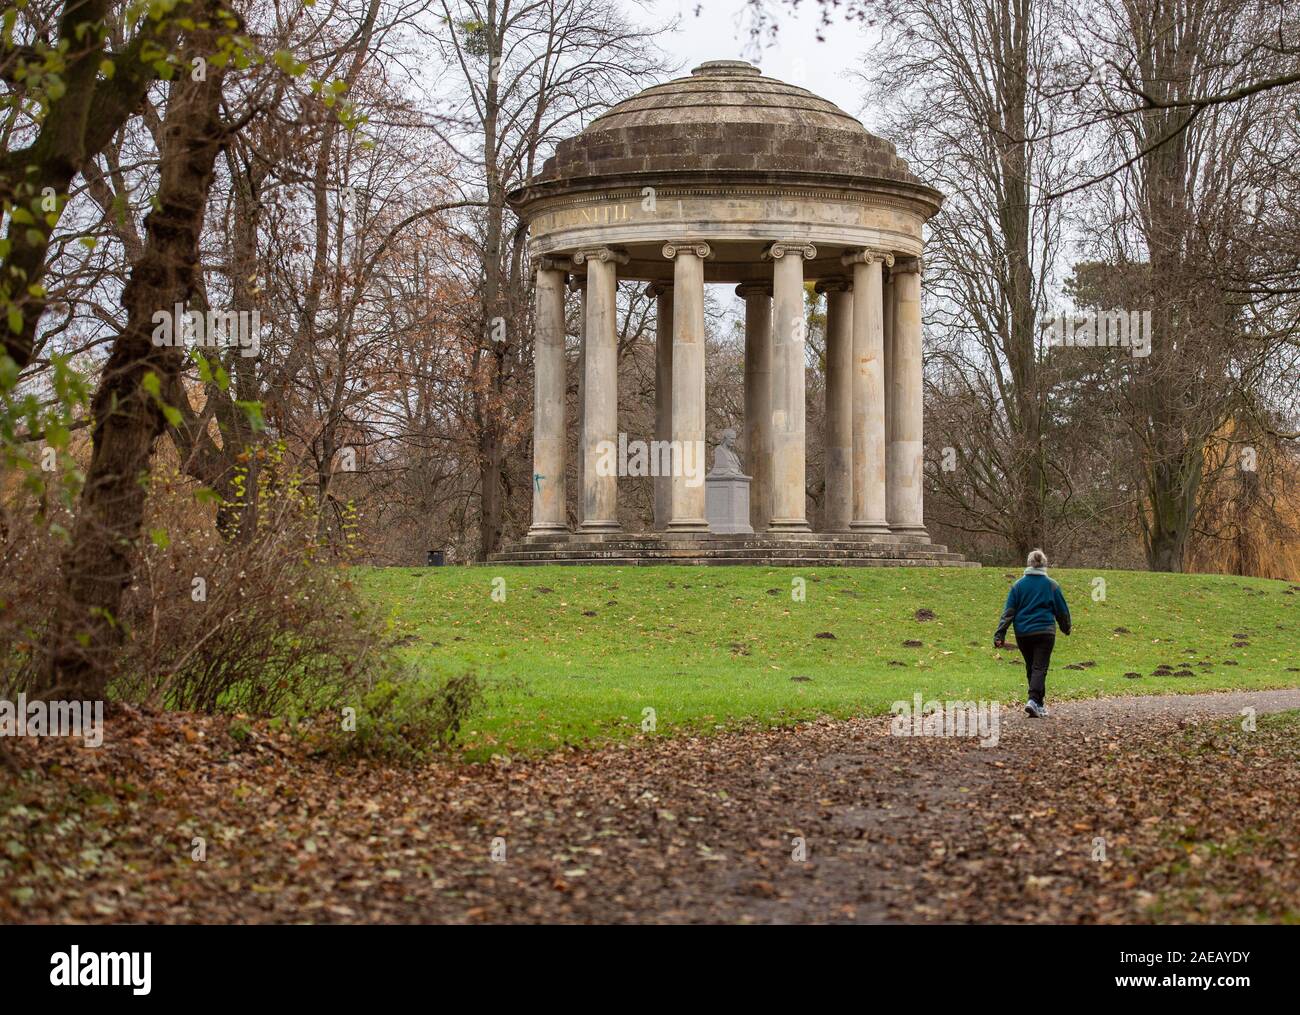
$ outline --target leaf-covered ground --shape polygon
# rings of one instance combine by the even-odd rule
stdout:
[[[1025,693],[1023,661],[1016,649],[994,650],[991,638],[1009,586],[1021,570],[985,569],[691,567],[483,567],[465,568],[388,568],[357,571],[364,591],[393,614],[397,638],[417,672],[437,677],[476,672],[493,687],[490,706],[465,732],[466,745],[477,757],[622,741],[640,732],[646,709],[653,709],[660,734],[887,712],[892,701],[912,698],[1013,700]],[[1054,699],[1300,686],[1300,584],[1229,576],[1055,569],[1074,614],[1074,635],[1059,638],[1048,688]]]
[[[1046,722],[1005,715],[999,745],[982,749],[973,740],[890,737],[888,719],[821,720],[785,728],[626,742],[597,751],[564,750],[536,759],[391,768],[314,759],[289,735],[220,719],[118,711],[97,751],[51,739],[13,744],[23,774],[0,773],[0,919],[7,921],[449,921],[905,921],[1300,921],[1300,712],[1262,713],[1300,706],[1300,691],[1099,701],[1058,704]],[[1256,731],[1245,731],[1237,711],[1247,704],[1261,711]],[[800,839],[807,859],[792,858]]]

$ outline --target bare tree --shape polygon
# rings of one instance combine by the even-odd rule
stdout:
[[[1135,88],[1157,100],[1140,116],[1107,121],[1106,153],[1125,167],[1114,177],[1108,197],[1109,217],[1118,227],[1096,232],[1112,270],[1105,288],[1111,306],[1151,310],[1151,354],[1118,367],[1112,391],[1117,418],[1125,421],[1139,502],[1138,521],[1149,566],[1157,570],[1181,570],[1207,477],[1207,452],[1213,438],[1263,380],[1274,349],[1286,333],[1259,325],[1266,301],[1249,302],[1236,293],[1255,272],[1250,246],[1254,173],[1286,95],[1278,89],[1198,112],[1185,98],[1232,89],[1241,77],[1268,75],[1261,50],[1242,52],[1240,40],[1254,35],[1248,21],[1261,13],[1254,3],[1217,0],[1115,0],[1106,8],[1107,64],[1124,68]],[[1242,68],[1242,58],[1257,65]]]
[[[952,521],[967,532],[997,534],[1020,555],[1045,541],[1054,464],[1043,429],[1048,390],[1039,368],[1040,323],[1060,242],[1060,208],[1042,198],[1047,185],[1070,172],[1069,154],[1050,138],[1061,108],[1038,100],[1045,79],[1057,71],[1062,20],[1059,4],[1024,0],[939,0],[872,7],[886,33],[881,54],[867,80],[892,107],[886,129],[923,178],[947,192],[946,206],[931,223],[926,256],[927,287],[930,297],[931,375],[938,370],[982,425],[972,426],[967,412],[952,418],[933,417],[929,446],[955,448],[962,467],[931,470],[931,481],[940,499],[961,507]]]
[[[430,36],[449,65],[459,129],[447,132],[447,143],[462,156],[475,188],[484,195],[485,209],[473,224],[479,297],[476,313],[465,324],[472,355],[470,426],[477,440],[480,555],[497,550],[503,534],[509,496],[507,459],[529,432],[527,306],[531,285],[522,232],[507,204],[505,195],[534,175],[544,150],[565,134],[576,132],[592,116],[666,68],[654,41],[668,26],[638,27],[611,4],[581,0],[442,0],[439,30]]]
[[[196,11],[198,27],[186,30],[180,51],[182,68],[200,59],[213,61],[203,74],[181,73],[171,85],[162,134],[159,188],[146,227],[140,259],[134,264],[122,298],[128,322],[115,341],[92,405],[94,447],[69,546],[63,562],[64,593],[55,608],[47,693],[102,699],[114,644],[120,636],[117,620],[122,593],[131,576],[131,553],[143,519],[145,491],[140,479],[147,471],[155,440],[163,431],[166,417],[159,378],[173,378],[182,367],[180,348],[153,343],[156,310],[188,302],[196,287],[201,229],[216,158],[229,128],[219,112],[227,63],[211,60],[223,48],[223,31],[236,26],[215,0],[210,0]]]

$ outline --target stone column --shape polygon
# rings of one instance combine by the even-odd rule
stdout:
[[[891,274],[894,280],[893,360],[891,366],[893,402],[892,438],[889,448],[891,479],[895,481],[890,491],[890,523],[893,533],[910,540],[929,542],[929,536],[924,526],[923,507],[923,385],[920,259],[913,258],[898,262]]]
[[[573,258],[575,265],[587,265],[586,325],[584,375],[585,386],[582,436],[583,448],[583,492],[584,512],[580,530],[586,533],[617,532],[617,471],[605,467],[603,476],[599,464],[603,458],[608,466],[613,448],[615,457],[618,443],[617,348],[616,265],[627,262],[627,255],[606,247],[578,251]]]
[[[854,385],[853,366],[853,332],[855,305],[851,284],[845,280],[826,280],[817,285],[817,291],[827,296],[825,417],[824,434],[825,507],[823,530],[830,533],[849,531],[853,518],[854,467],[853,454]]]
[[[578,436],[575,458],[576,486],[574,516],[580,527],[585,515],[584,492],[584,457],[581,436],[585,411],[586,312],[586,276],[573,275],[569,281],[569,290],[579,294],[580,306],[578,325],[579,342],[578,347],[576,392],[577,412],[574,429]]]
[[[671,283],[655,283],[647,287],[646,293],[657,300],[656,319],[655,431],[654,440],[667,443],[672,440],[672,382],[674,293]],[[670,514],[671,480],[667,474],[653,477],[654,501],[654,525],[656,530],[666,530]]]
[[[567,531],[565,465],[566,426],[565,421],[566,365],[565,354],[565,292],[570,264],[566,261],[543,257],[537,264],[534,352],[535,375],[533,497],[531,536],[540,536]]]
[[[882,297],[884,352],[883,361],[886,474],[886,516],[891,532],[895,508],[893,491],[898,485],[898,477],[894,474],[895,460],[888,450],[893,442],[895,405],[897,400],[894,392],[895,334],[894,324],[895,310],[895,285],[892,268],[883,275]]]
[[[704,261],[711,253],[709,245],[702,242],[684,243],[664,244],[663,255],[674,262],[672,382],[672,438],[675,457],[670,487],[670,510],[667,530],[671,532],[707,532],[706,489],[702,481],[696,484],[689,473],[693,472],[701,481],[704,473],[705,435],[705,362]]]
[[[750,523],[756,534],[768,528],[772,511],[772,287],[767,284],[746,283],[737,287],[736,292],[745,302],[744,403],[744,467],[751,476],[750,491]]]
[[[888,535],[885,419],[883,264],[893,264],[892,254],[869,251],[859,251],[843,255],[841,263],[853,269],[853,516],[851,526],[852,530],[871,534]]]
[[[773,262],[774,309],[773,314],[773,374],[772,378],[773,504],[769,530],[776,532],[807,532],[806,503],[805,389],[804,384],[806,321],[804,302],[804,261],[816,258],[814,245],[795,242],[775,242],[763,254]]]

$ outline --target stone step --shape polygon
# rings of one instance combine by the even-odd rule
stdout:
[[[662,564],[711,565],[715,564],[801,566],[976,566],[941,544],[896,537],[883,537],[862,533],[763,533],[759,534],[599,533],[561,533],[530,537],[488,557],[488,565],[605,564],[621,566]]]
[[[832,560],[857,559],[910,559],[944,561],[960,561],[964,559],[960,554],[938,551],[915,551],[904,553],[893,553],[852,549],[825,549],[767,548],[711,550],[658,548],[632,552],[615,549],[562,549],[542,551],[506,551],[490,556],[489,561],[495,563],[528,560],[584,559],[588,560],[617,559],[635,556],[667,561],[698,558],[756,561],[791,558]]]
[[[512,544],[505,552],[557,552],[566,550],[643,552],[661,550],[683,550],[695,552],[708,552],[733,550],[837,550],[903,556],[918,552],[949,552],[943,544],[927,543],[899,544],[833,540],[789,540],[773,541],[749,538],[745,539],[634,539],[591,541],[574,539],[543,544],[531,542]]]
[[[916,554],[947,554],[949,550],[941,544],[914,544],[906,547],[887,544],[862,544],[831,542],[772,543],[760,541],[733,542],[729,543],[666,541],[629,541],[617,543],[586,543],[577,541],[542,547],[531,544],[511,544],[500,552],[513,554],[528,553],[550,554],[567,552],[608,553],[623,555],[663,552],[705,555],[716,553],[747,553],[751,552],[798,553],[840,552],[867,555],[905,557]]]
[[[639,557],[667,562],[695,559],[739,560],[749,562],[761,562],[767,560],[794,559],[837,561],[852,559],[877,559],[892,560],[901,559],[930,560],[938,562],[958,562],[964,559],[960,554],[941,552],[889,553],[869,553],[847,550],[776,550],[764,549],[705,552],[680,550],[658,550],[635,552],[626,552],[606,550],[563,550],[544,552],[503,552],[490,558],[491,563],[500,563],[514,561],[579,559],[595,561]]]
[[[694,545],[705,543],[731,544],[742,543],[759,543],[766,546],[775,543],[842,543],[908,547],[938,545],[928,541],[857,533],[773,533],[739,534],[703,533],[696,535],[686,535],[662,533],[587,533],[576,532],[551,535],[527,536],[517,545],[550,546],[561,544],[622,543],[651,543],[658,544],[666,542]]]
[[[566,558],[520,559],[494,560],[490,563],[512,566],[577,566],[590,565],[613,566],[650,566],[666,564],[696,566],[738,566],[817,567],[831,566],[854,567],[944,567],[979,568],[979,563],[962,560],[938,560],[926,558],[880,558],[848,557],[836,559],[799,557],[765,558],[756,559],[708,556],[660,558],[641,555],[633,557]]]

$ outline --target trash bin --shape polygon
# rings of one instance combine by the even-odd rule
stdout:
[[[446,562],[446,550],[428,550],[427,562],[428,566],[435,567],[445,566]]]

